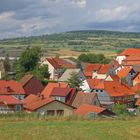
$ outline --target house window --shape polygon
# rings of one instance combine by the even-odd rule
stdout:
[[[100,92],[103,92],[103,90],[100,90]]]
[[[47,115],[50,116],[54,116],[55,115],[55,111],[53,110],[47,110]]]
[[[95,91],[98,92],[98,90]]]
[[[21,105],[16,105],[16,109],[15,107],[16,111],[21,111],[22,109]]]
[[[61,101],[61,97],[55,97],[56,100]]]
[[[64,114],[64,110],[57,110],[57,115],[59,116],[63,116]]]

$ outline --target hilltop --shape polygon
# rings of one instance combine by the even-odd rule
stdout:
[[[43,52],[48,52],[49,55],[52,56],[58,55],[63,56],[77,56],[82,53],[85,52],[103,53],[108,56],[114,56],[117,52],[117,51],[128,48],[140,48],[140,33],[122,32],[109,31],[93,30],[84,30],[82,31],[73,31],[61,33],[56,33],[54,34],[37,36],[25,37],[9,39],[6,39],[0,40],[0,48],[2,48],[5,50],[13,49],[12,50],[16,49],[23,50],[28,46],[41,46],[43,50]]]

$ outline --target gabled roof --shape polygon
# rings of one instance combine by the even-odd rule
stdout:
[[[65,105],[75,109],[75,107],[71,106],[57,100],[55,100],[52,98],[44,98],[39,100],[38,100],[24,105],[24,108],[30,110],[30,111],[34,111],[40,108],[53,102],[58,102]]]
[[[115,81],[104,81],[104,85],[105,89],[110,96],[112,97],[116,97],[119,96],[117,97],[126,96],[135,95],[136,93],[128,86],[126,84]]]
[[[44,95],[44,97],[50,97],[50,95],[52,91],[55,87],[60,87],[64,88],[68,87],[68,84],[64,83],[48,83],[48,84],[44,89],[41,94],[42,95]]]
[[[2,95],[0,97],[0,104],[9,105],[19,105],[24,104],[20,99],[19,101],[16,97],[12,96]]]
[[[33,77],[33,75],[29,74],[25,75],[20,81],[21,85],[24,87]]]
[[[103,64],[97,73],[100,74],[107,74],[109,71],[111,67],[111,64]]]
[[[90,113],[94,113],[99,114],[107,109],[104,108],[95,106],[93,105],[85,104],[80,106],[75,110],[75,114],[84,116],[89,114]]]
[[[100,79],[93,78],[95,79],[87,79],[87,82],[90,88],[93,89],[104,89],[104,80]]]
[[[92,77],[93,70],[94,71],[98,71],[100,68],[102,64],[88,64],[85,68],[84,73],[86,77]]]
[[[90,93],[78,92],[76,95],[76,96],[72,104],[73,105],[71,106],[78,107],[84,104],[93,104],[94,99],[97,97],[96,94],[97,93]]]
[[[123,52],[118,55],[120,56],[124,56],[122,55],[127,56],[140,56],[140,49],[136,48],[138,49],[134,48],[129,48],[123,51]]]
[[[50,98],[43,98],[45,99],[36,100],[38,101],[31,102],[27,104],[25,102],[24,108],[28,109],[29,110],[33,111],[41,107],[50,103],[54,101],[54,99]]]
[[[76,65],[72,63],[69,62],[69,61],[59,58],[47,58],[48,62],[55,68],[76,68]]]
[[[131,67],[124,67],[126,68],[122,68],[117,74],[119,77],[120,78],[125,78],[129,73],[132,69]]]
[[[139,98],[136,103],[135,105],[138,106],[140,106],[140,98]]]
[[[25,94],[25,92],[22,86],[19,82],[12,80],[6,81],[4,80],[0,80],[0,94],[7,95],[12,95],[21,94]]]
[[[56,96],[65,97],[70,93],[71,89],[70,88],[66,88],[57,87],[53,88],[53,89],[50,95],[51,96]]]
[[[67,69],[58,80],[59,81],[64,81],[64,82],[68,81],[68,80],[71,76],[72,73],[77,73],[77,75],[80,71],[80,69]]]
[[[24,99],[23,100],[24,103],[26,104],[37,101],[38,100],[40,100],[39,96],[31,94],[29,95]]]

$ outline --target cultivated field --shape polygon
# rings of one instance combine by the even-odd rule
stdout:
[[[13,119],[7,118],[9,119],[2,119],[1,117],[0,122],[0,140],[140,140],[140,118],[134,118],[122,120],[117,119],[115,120],[75,120],[63,119],[65,120],[60,119],[54,120],[52,119],[48,121],[49,120],[43,119],[19,119],[15,118]]]

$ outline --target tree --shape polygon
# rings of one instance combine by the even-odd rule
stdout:
[[[49,79],[50,75],[49,71],[48,70],[48,65],[43,65],[39,66],[39,64],[35,70],[34,70],[32,74],[36,76],[36,77],[42,81],[46,80],[44,79]]]
[[[14,64],[16,64],[15,68],[16,66],[16,79],[19,79],[27,73],[33,73],[31,72],[35,71],[38,66],[39,61],[41,56],[41,48],[37,47],[31,47],[33,48],[29,48],[24,51],[21,56],[19,60]]]
[[[77,58],[81,61],[84,62],[88,62],[89,60],[88,56],[86,54],[82,54]]]
[[[74,72],[73,73],[72,71],[71,76],[68,80],[68,83],[71,88],[75,88],[79,89],[79,87],[81,83],[80,79],[79,78],[78,73]]]
[[[9,56],[6,52],[5,58],[4,62],[3,60],[4,69],[6,72],[10,71],[11,66],[10,64],[9,57]]]

